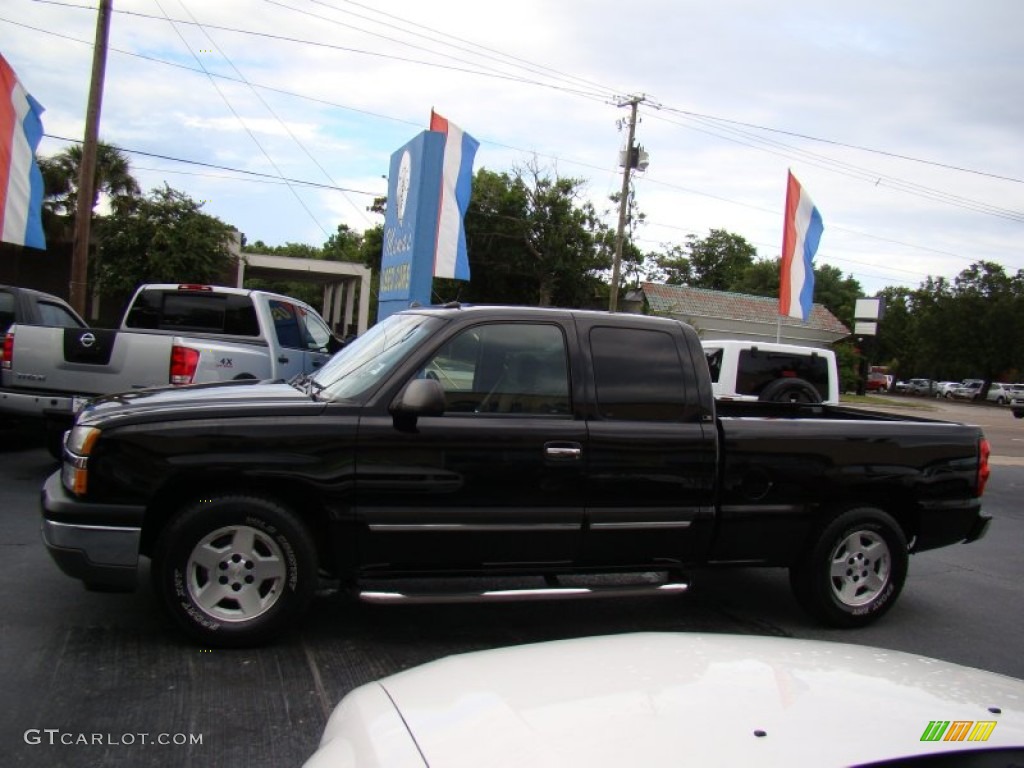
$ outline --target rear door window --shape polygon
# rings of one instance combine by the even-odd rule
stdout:
[[[686,377],[675,339],[668,333],[653,330],[597,327],[590,334],[598,409],[601,418],[613,420],[658,421],[687,421],[694,417],[686,398]]]
[[[51,302],[43,301],[38,303],[37,307],[39,311],[42,325],[55,327],[76,328],[84,327],[82,323],[71,313],[64,307],[58,304]]]

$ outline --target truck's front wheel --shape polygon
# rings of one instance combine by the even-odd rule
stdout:
[[[821,529],[801,561],[790,569],[790,581],[796,599],[807,612],[827,625],[846,628],[864,626],[874,621],[892,607],[903,587],[908,567],[907,542],[901,528],[891,516],[880,510],[868,507],[855,507],[838,514]]]
[[[267,641],[293,623],[310,602],[317,583],[316,548],[308,530],[298,517],[274,500],[260,496],[226,495],[197,500],[185,506],[165,527],[154,554],[152,572],[154,587],[175,620],[194,638],[209,646],[232,647],[260,644]]]

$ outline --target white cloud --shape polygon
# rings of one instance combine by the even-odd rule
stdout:
[[[637,139],[651,153],[651,168],[637,182],[637,202],[651,222],[638,232],[645,250],[719,227],[742,234],[765,256],[775,256],[780,241],[785,172],[792,167],[818,204],[827,225],[819,257],[853,275],[870,291],[899,280],[915,287],[930,273],[950,276],[982,257],[1020,270],[1024,184],[842,147],[845,143],[1024,180],[1024,151],[1018,136],[1024,117],[1024,50],[1019,43],[1024,5],[1013,0],[986,0],[983,10],[951,0],[872,0],[845,6],[800,0],[775,5],[758,0],[639,0],[627,8],[610,0],[524,1],[502,6],[455,0],[430,3],[282,0],[282,5],[245,0],[163,2],[171,18],[202,21],[204,28],[129,14],[162,15],[152,0],[119,0],[112,23],[111,47],[109,59],[101,135],[125,148],[256,171],[383,194],[390,154],[425,127],[432,106],[482,141],[476,164],[502,172],[539,154],[541,165],[584,180],[599,209],[620,184],[616,156],[624,140],[615,123],[628,115],[613,97],[646,92]],[[371,197],[297,188],[265,180],[211,178],[219,171],[132,155],[146,188],[165,182],[209,203],[208,210],[245,231],[251,241],[320,243],[341,221],[359,229]],[[65,6],[10,0],[0,15],[4,54],[46,110],[43,126],[50,135],[81,136],[96,13]],[[735,125],[702,122],[678,109],[831,140],[832,144]],[[918,184],[965,200],[935,200],[895,188]],[[267,150],[269,161],[237,122],[233,109]],[[1010,217],[992,216],[970,201],[1011,210]],[[43,154],[65,146],[47,138]],[[191,71],[201,65],[222,78]]]

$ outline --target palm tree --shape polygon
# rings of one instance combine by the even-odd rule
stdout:
[[[52,156],[38,159],[44,183],[44,199],[43,203],[44,223],[48,238],[64,239],[72,229],[77,207],[78,185],[83,152],[81,144],[74,144]],[[121,150],[114,146],[100,141],[97,146],[96,170],[92,206],[95,210],[101,194],[109,198],[111,206],[116,211],[129,210],[133,207],[141,192],[137,181],[131,173],[130,162]]]

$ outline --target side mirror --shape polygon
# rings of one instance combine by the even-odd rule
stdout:
[[[347,341],[340,339],[332,333],[329,337],[326,349],[327,352],[332,355],[338,351],[346,345]]]
[[[421,416],[440,416],[444,414],[446,406],[445,392],[440,382],[435,379],[412,379],[397,397],[389,409],[395,419],[396,427],[406,429],[414,426],[417,418]]]

